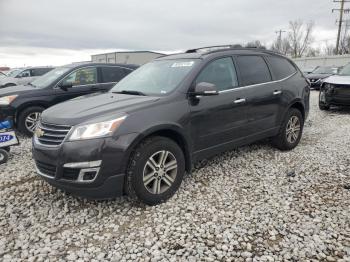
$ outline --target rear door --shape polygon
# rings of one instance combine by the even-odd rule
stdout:
[[[77,69],[69,74],[64,79],[59,82],[62,83],[68,83],[72,84],[72,87],[67,89],[68,90],[63,90],[59,87],[59,83],[55,88],[55,97],[53,103],[56,104],[76,97],[94,93],[100,90],[98,82],[98,76],[97,69],[94,65],[89,67],[86,67]]]
[[[239,55],[234,58],[238,68],[241,87],[246,90],[247,116],[247,121],[246,134],[252,138],[262,135],[271,131],[277,126],[277,122],[280,104],[281,103],[280,98],[282,93],[281,86],[277,83],[273,83],[273,79],[267,64],[263,56],[257,55]]]
[[[202,158],[232,147],[235,141],[242,139],[245,135],[246,115],[245,90],[238,88],[238,83],[237,74],[233,62],[232,57],[225,57],[209,62],[199,74],[196,79],[194,85],[201,82],[205,82],[215,84],[219,91],[219,95],[215,96],[207,96],[190,99],[191,117],[191,135],[194,142],[194,151],[197,158]]]
[[[133,70],[117,66],[102,66],[99,68],[100,76],[99,80],[100,86],[100,91],[104,92],[109,90],[117,83],[128,74]]]

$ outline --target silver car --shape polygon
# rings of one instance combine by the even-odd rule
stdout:
[[[0,88],[2,88],[19,85],[27,85],[38,77],[43,75],[52,70],[54,68],[52,67],[31,67],[29,68],[19,68],[10,70],[5,77],[1,77],[0,80]]]

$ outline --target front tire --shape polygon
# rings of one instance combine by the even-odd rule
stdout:
[[[325,93],[322,89],[319,94],[319,109],[323,111],[326,111],[330,109],[330,105],[325,102]]]
[[[18,130],[23,134],[29,137],[31,137],[33,134],[40,118],[41,114],[44,110],[44,108],[39,106],[32,106],[34,107],[29,107],[22,111],[19,115],[17,123]]]
[[[295,108],[291,108],[288,112],[286,117],[282,125],[278,135],[272,139],[272,144],[277,148],[283,151],[293,150],[299,143],[301,139],[304,125],[304,120],[302,114],[299,110]]]
[[[185,172],[185,161],[184,154],[179,145],[172,140],[164,137],[151,137],[142,142],[131,155],[126,174],[126,189],[127,193],[132,199],[136,199],[148,205],[156,205],[164,202],[173,196],[180,186]]]

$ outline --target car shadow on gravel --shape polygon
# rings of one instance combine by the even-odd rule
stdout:
[[[346,115],[350,114],[350,107],[337,107],[333,106],[335,107],[331,107],[329,111],[327,111],[332,117],[332,114],[342,115]]]

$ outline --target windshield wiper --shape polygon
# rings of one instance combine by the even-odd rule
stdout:
[[[142,92],[134,90],[120,90],[122,91],[117,91],[112,93],[128,94],[133,95],[146,96],[146,94]]]

